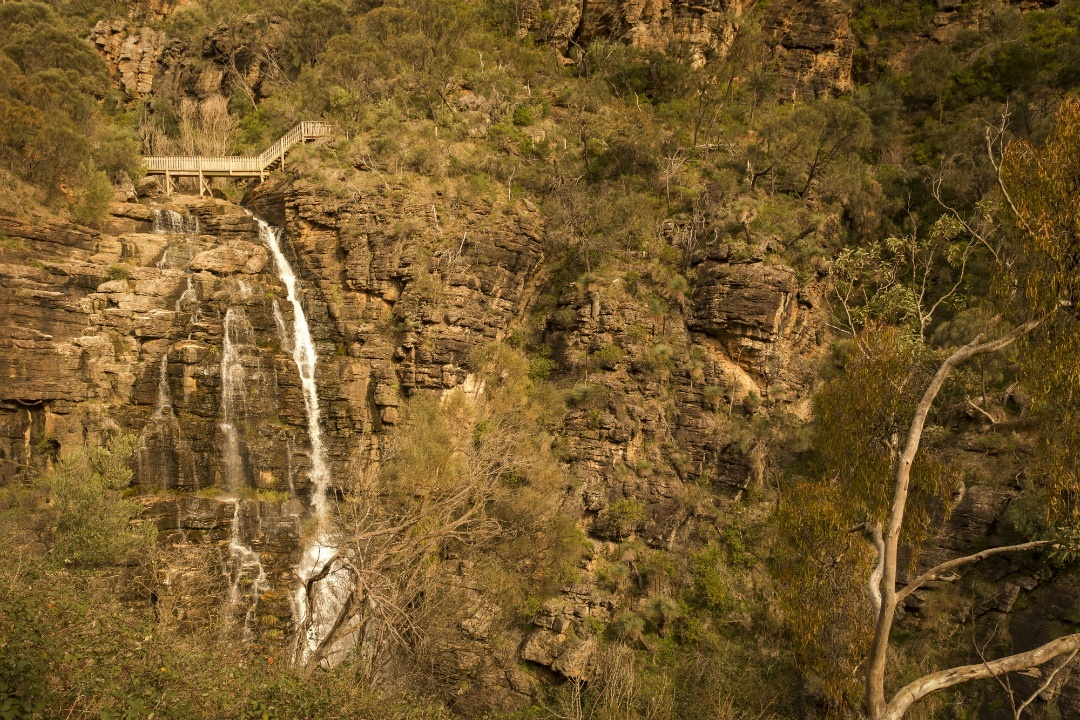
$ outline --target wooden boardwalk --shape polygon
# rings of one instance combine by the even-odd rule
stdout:
[[[205,177],[258,177],[264,180],[267,173],[276,165],[285,169],[285,154],[296,144],[332,135],[332,127],[330,123],[319,121],[301,121],[258,156],[144,156],[147,174],[165,175],[167,195],[172,193],[172,179],[176,177],[199,177],[200,196],[209,188]]]

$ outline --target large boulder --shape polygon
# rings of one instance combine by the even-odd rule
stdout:
[[[727,265],[708,262],[701,266],[697,290],[693,299],[693,315],[688,323],[692,329],[723,340],[739,336],[767,342],[774,342],[778,339],[786,313],[799,288],[794,272],[789,268],[759,263]]]
[[[232,240],[222,245],[199,253],[192,259],[190,266],[193,271],[208,271],[218,275],[225,275],[237,273],[252,274],[257,274],[265,268],[269,258],[268,251],[260,245],[243,240]]]

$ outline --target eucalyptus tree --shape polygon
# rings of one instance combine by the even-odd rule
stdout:
[[[988,311],[970,341],[932,348],[924,339],[927,321],[922,310],[908,316],[918,320],[916,333],[904,333],[882,321],[870,319],[853,335],[851,356],[842,374],[827,383],[817,398],[814,472],[824,479],[798,486],[799,501],[810,498],[819,515],[807,520],[790,497],[780,513],[781,538],[805,535],[781,562],[794,582],[791,590],[779,593],[789,616],[796,615],[796,592],[810,585],[826,586],[811,602],[825,603],[794,623],[796,636],[806,647],[818,643],[817,669],[826,675],[835,668],[846,674],[847,682],[862,676],[864,709],[871,720],[900,720],[914,704],[941,690],[973,680],[995,679],[1004,685],[1018,719],[1035,696],[1018,704],[1004,677],[1080,653],[1080,632],[1059,637],[1028,651],[927,673],[897,688],[890,680],[890,639],[901,603],[917,589],[995,555],[1051,550],[1061,556],[1072,556],[1080,520],[1079,433],[1070,425],[1080,414],[1075,391],[1080,385],[1080,326],[1075,307],[1080,284],[1080,208],[1075,200],[1080,172],[1080,100],[1064,102],[1057,115],[1055,129],[1041,149],[1023,141],[1010,144],[1000,159],[992,156],[1000,181],[1002,213],[1007,220],[994,242],[995,271]],[[1016,350],[1020,377],[1033,395],[1033,415],[1050,426],[1028,471],[1048,498],[1046,533],[1026,542],[986,549],[932,566],[901,585],[900,559],[906,546],[914,556],[933,528],[934,508],[946,504],[953,486],[947,453],[923,446],[934,406],[952,374],[972,359],[999,353],[1009,348]],[[861,592],[870,612],[858,612],[845,627],[832,607],[851,613]],[[854,533],[863,534],[873,551],[858,548]],[[830,662],[829,653],[852,656],[852,662]],[[831,688],[839,695],[846,691],[843,676]]]

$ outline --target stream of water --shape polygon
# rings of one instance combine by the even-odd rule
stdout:
[[[309,437],[312,446],[310,479],[313,487],[311,501],[314,514],[321,524],[327,515],[327,493],[330,477],[326,462],[320,423],[320,414],[315,373],[317,360],[317,354],[303,307],[297,293],[297,277],[281,249],[277,230],[261,219],[255,218],[259,225],[260,237],[271,251],[279,277],[286,287],[288,300],[293,308],[292,356],[300,376]],[[284,328],[283,318],[278,328]]]
[[[196,239],[200,229],[197,217],[192,215],[184,215],[172,210],[154,209],[153,231],[158,234],[183,237],[183,242],[170,240],[156,265],[157,269],[187,269],[190,262],[196,251]]]
[[[244,409],[245,397],[245,378],[246,372],[242,358],[237,348],[237,340],[248,327],[245,310],[238,308],[228,308],[224,319],[220,374],[221,380],[221,399],[222,417],[221,428],[225,438],[225,446],[223,457],[226,478],[226,487],[229,493],[239,492],[245,485],[238,424],[238,413]]]
[[[311,506],[317,525],[314,533],[305,547],[297,572],[300,582],[294,594],[294,613],[298,624],[308,624],[307,634],[298,646],[297,661],[304,662],[324,639],[350,589],[348,574],[335,569],[313,587],[310,597],[307,590],[307,582],[332,561],[338,551],[330,521],[327,494],[331,478],[326,460],[322,434],[316,377],[317,354],[303,307],[299,297],[297,276],[281,248],[278,230],[254,216],[259,225],[260,237],[272,253],[278,276],[286,287],[288,300],[293,307],[293,326],[291,336],[286,332],[286,323],[278,305],[274,304],[274,318],[281,336],[283,349],[290,349],[300,377],[311,450]],[[308,618],[309,605],[313,616]]]
[[[242,632],[245,639],[251,639],[251,622],[256,617],[258,603],[266,581],[266,574],[259,554],[242,542],[241,527],[241,500],[234,500],[232,524],[228,549],[229,555],[228,567],[229,581],[228,603],[234,614],[243,602],[247,606],[243,608]]]

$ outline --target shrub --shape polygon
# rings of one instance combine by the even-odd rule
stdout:
[[[656,627],[658,632],[662,637],[666,635],[672,623],[682,616],[682,609],[676,599],[662,595],[655,595],[647,598],[642,602],[641,608],[643,613]]]
[[[528,377],[532,382],[542,382],[548,380],[550,375],[557,367],[557,363],[548,357],[543,356],[534,358],[529,361]]]
[[[606,346],[592,354],[592,358],[598,367],[607,370],[613,370],[625,357],[626,353],[622,348],[614,344]]]
[[[85,173],[83,183],[75,190],[75,201],[72,209],[76,220],[82,224],[95,225],[104,219],[108,212],[113,193],[113,187],[106,173],[100,170],[92,170]]]
[[[583,409],[601,407],[607,404],[611,391],[605,386],[594,383],[581,382],[575,385],[567,394],[567,403],[572,407]]]
[[[45,494],[48,534],[53,553],[66,563],[90,566],[120,562],[146,538],[141,526],[133,523],[142,510],[138,504],[123,498],[121,492],[131,484],[134,475],[128,463],[139,441],[132,434],[114,436],[105,447],[95,446],[80,448],[61,459],[51,471],[41,476],[33,483]]]
[[[693,572],[693,601],[703,607],[713,611],[724,611],[730,608],[733,602],[732,594],[724,577],[721,570],[722,553],[719,547],[711,546],[694,556],[691,564]]]
[[[629,610],[622,610],[615,618],[609,626],[610,632],[617,638],[627,641],[631,641],[640,640],[645,628],[645,620],[639,615]]]
[[[720,407],[725,395],[723,388],[713,385],[707,385],[703,391],[703,397],[705,405],[712,410],[716,410]]]
[[[631,498],[623,498],[612,503],[601,515],[601,522],[608,534],[617,538],[625,538],[632,534],[645,519],[645,505],[638,500]]]
[[[514,125],[519,126],[527,126],[533,124],[533,118],[529,108],[525,105],[519,105],[514,111],[512,120]]]

